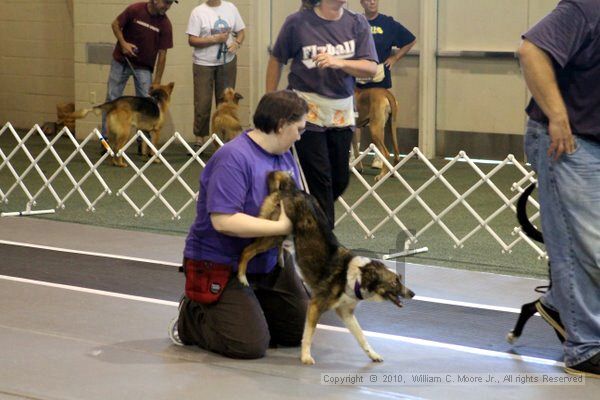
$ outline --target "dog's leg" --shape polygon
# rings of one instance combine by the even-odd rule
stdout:
[[[117,150],[121,150],[124,146],[127,141],[129,133],[129,129],[127,129],[127,132],[121,132],[117,133]],[[114,164],[119,167],[127,167],[127,163],[124,160],[122,156],[118,157],[116,157],[115,162]]]
[[[158,144],[160,133],[160,128],[156,128],[156,129],[150,131],[151,141],[154,147],[158,149]],[[154,155],[154,154],[153,150],[152,152],[148,151],[147,146],[146,144],[146,150],[145,150],[148,157],[150,157]],[[155,163],[159,163],[161,162],[159,158],[157,157],[156,157],[153,162]]]
[[[360,150],[361,128],[356,127],[352,139],[352,153],[355,159],[359,157],[360,155],[359,148]],[[354,167],[361,173],[363,172],[363,168],[362,161],[361,161]]]
[[[521,335],[524,327],[527,321],[537,312],[536,307],[536,303],[540,300],[535,300],[534,302],[523,304],[522,308],[516,324],[514,328],[507,335],[507,340],[510,344],[514,344],[518,339]]]
[[[265,237],[257,239],[243,250],[239,260],[237,277],[241,284],[245,286],[250,286],[246,276],[247,266],[248,262],[257,255],[262,253],[276,246],[281,247],[281,244],[286,237]]]
[[[382,124],[381,121],[377,121],[373,120],[370,127],[372,138],[373,143],[377,146],[378,149],[386,159],[389,157],[389,152],[385,145],[384,141],[385,127],[385,119]],[[386,163],[382,163],[382,167],[380,173],[375,177],[375,181],[379,180],[388,173],[389,170],[385,164]]]
[[[342,320],[346,326],[356,339],[361,347],[374,362],[382,362],[383,358],[377,353],[373,349],[367,341],[359,324],[354,314],[354,307],[350,306],[345,306],[343,305],[336,308],[335,310],[338,315]]]
[[[119,151],[123,148],[127,141],[129,137],[131,130],[131,117],[126,115],[116,113],[110,115],[111,119],[109,125],[109,129],[114,132],[116,139],[115,138],[116,143],[115,152]],[[113,159],[113,165],[120,167],[127,167],[127,165],[124,161],[122,156],[117,158],[116,155]]]
[[[311,354],[311,347],[312,341],[316,327],[318,321],[322,313],[319,306],[313,298],[310,303],[308,308],[306,320],[302,339],[301,352],[301,360],[303,364],[310,365],[314,365],[315,361]]]

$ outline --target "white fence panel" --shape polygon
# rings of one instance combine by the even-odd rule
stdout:
[[[416,147],[395,165],[391,165],[375,146],[371,145],[368,150],[388,168],[388,172],[375,182],[362,175],[356,168],[367,155],[367,150],[351,162],[351,171],[365,191],[351,205],[343,196],[338,199],[344,211],[336,221],[336,226],[348,217],[358,224],[367,237],[372,238],[385,224],[394,223],[405,234],[409,245],[415,245],[423,235],[434,226],[439,226],[457,248],[463,248],[471,238],[483,231],[498,244],[503,252],[510,253],[517,243],[524,240],[541,258],[546,256],[543,249],[527,237],[516,226],[511,233],[516,238],[511,241],[503,241],[501,233],[494,230],[491,223],[507,210],[514,212],[517,199],[524,188],[535,181],[533,174],[511,155],[486,173],[462,151],[438,170]],[[55,210],[33,210],[42,194],[49,193],[56,203],[56,208],[62,209],[73,195],[77,194],[85,203],[88,211],[94,211],[103,197],[113,192],[99,172],[99,167],[108,157],[121,156],[133,170],[133,174],[127,182],[115,191],[133,210],[136,216],[142,217],[147,209],[157,201],[164,206],[173,219],[180,219],[182,212],[197,200],[198,194],[182,176],[191,166],[205,168],[205,163],[200,156],[211,146],[222,146],[224,142],[215,134],[197,150],[192,149],[177,131],[159,148],[155,148],[146,135],[139,130],[115,155],[96,128],[80,143],[66,127],[49,141],[37,124],[21,137],[9,122],[0,129],[0,135],[10,135],[15,144],[13,149],[0,149],[0,174],[10,173],[15,182],[7,188],[0,187],[0,201],[8,203],[9,198],[18,188],[24,193],[27,200],[23,211],[2,213],[2,216],[15,215],[28,215]],[[461,194],[443,175],[459,162],[466,163],[477,177],[477,181]],[[487,217],[483,217],[471,203],[476,190],[482,187],[489,187],[501,201],[502,205]],[[452,202],[437,214],[425,200],[422,194],[430,185],[442,183],[453,198]],[[443,221],[458,207],[464,207],[477,225],[461,238]],[[423,183],[414,187],[402,176],[402,169],[409,161],[418,161],[433,175]],[[377,192],[378,188],[391,181],[409,193],[408,197],[395,207],[391,208]],[[402,219],[403,211],[416,202],[426,214],[428,222],[415,232]],[[357,207],[372,198],[384,213],[384,217],[370,227],[357,213]],[[495,175],[508,168],[515,168],[520,177],[512,186],[509,193],[504,193],[494,182]],[[138,166],[126,152],[139,141],[144,142],[153,155]],[[176,169],[165,156],[165,151],[172,146],[182,147],[190,158]],[[185,193],[183,204],[177,207],[165,197],[165,193],[176,182]],[[98,138],[107,151],[93,163],[84,150],[93,138],[92,145]],[[168,171],[168,179],[160,186],[152,181],[148,174],[151,165],[160,165]],[[129,194],[128,190],[141,185],[149,189],[152,194],[147,198],[135,201]],[[70,187],[64,195],[59,194],[52,183],[62,174],[67,177]],[[35,157],[27,146],[28,141],[37,135],[41,137],[43,147]],[[60,155],[55,146],[60,139],[65,137],[73,148],[66,157]],[[100,193],[93,198],[84,191],[83,184],[91,179],[100,187]],[[40,168],[40,162],[46,157],[51,157],[58,166],[55,170],[48,174]],[[12,162],[19,153],[24,154],[28,164],[21,173],[17,172]],[[25,181],[31,174],[42,180],[42,185],[35,189],[28,187]],[[83,160],[84,172],[79,165],[77,172],[80,178],[76,178],[69,166],[76,159]],[[530,203],[539,211],[539,204],[530,197]],[[534,220],[540,217],[538,211],[529,219]]]

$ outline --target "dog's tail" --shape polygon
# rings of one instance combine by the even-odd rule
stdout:
[[[83,109],[75,111],[70,114],[70,117],[74,119],[80,119],[85,118],[88,114],[94,110],[93,108],[91,109]]]
[[[536,186],[535,184],[531,184],[530,186],[526,188],[520,196],[517,202],[516,212],[518,221],[521,226],[524,233],[530,238],[541,243],[545,242],[544,241],[542,233],[530,222],[526,212],[527,200]]]
[[[386,90],[386,96],[390,105],[391,115],[391,119],[390,124],[392,141],[394,152],[394,159],[396,163],[399,161],[399,149],[397,141],[397,134],[396,130],[397,124],[398,104],[395,98],[392,93],[388,90]]]
[[[109,101],[111,102],[106,102],[102,104],[95,106],[90,110],[93,111],[95,115],[101,115],[102,112],[107,113],[111,111],[116,108],[114,101]]]

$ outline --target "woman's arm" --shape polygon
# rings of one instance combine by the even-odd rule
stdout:
[[[230,214],[212,213],[210,216],[212,225],[218,232],[226,235],[244,238],[250,238],[268,236],[272,236],[287,235],[291,233],[292,229],[292,223],[286,214],[282,203],[280,218],[276,221],[268,220],[251,216],[243,213]]]
[[[359,78],[369,78],[374,76],[377,71],[377,65],[374,61],[362,59],[360,60],[346,60],[337,58],[327,53],[321,53],[314,57],[313,60],[318,68],[325,68],[340,69],[353,76]]]
[[[281,77],[282,65],[276,57],[270,56],[267,67],[266,82],[266,93],[268,93],[276,91]]]

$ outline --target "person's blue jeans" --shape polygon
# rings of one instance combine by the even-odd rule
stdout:
[[[547,155],[550,139],[546,125],[529,119],[525,139],[525,149],[528,160],[537,174],[542,230],[547,251],[549,256],[552,287],[541,299],[543,304],[558,311],[567,333],[567,339],[564,343],[565,362],[566,366],[573,366],[589,359],[600,351],[600,142],[576,135],[576,150],[570,154],[564,154],[556,161]]]
[[[133,76],[136,96],[143,97],[148,97],[152,81],[152,72],[146,69],[138,68],[135,69],[135,77],[131,68],[128,64],[121,64],[113,59],[111,65],[107,87],[106,103],[122,96],[126,85],[129,78]],[[108,137],[106,130],[106,117],[103,112],[102,119],[102,133],[104,137]]]

